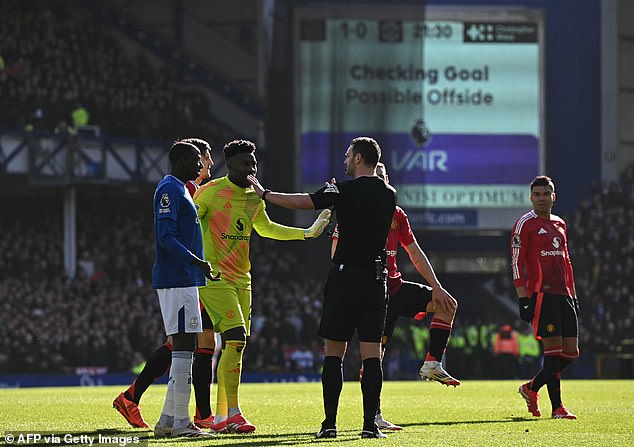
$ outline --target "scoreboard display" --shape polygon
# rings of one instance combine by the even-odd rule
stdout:
[[[527,184],[543,170],[543,15],[537,10],[500,8],[472,9],[444,8],[367,8],[361,17],[359,7],[351,8],[344,5],[322,6],[296,10],[295,24],[296,126],[299,190],[312,191],[334,176],[345,181],[343,155],[351,139],[358,136],[373,136],[383,148],[382,160],[399,195],[399,205],[406,209],[416,226],[431,227],[458,226],[477,228],[508,228],[519,211],[530,207]]]

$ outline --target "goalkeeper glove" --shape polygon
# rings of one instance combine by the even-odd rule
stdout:
[[[324,209],[319,215],[312,225],[308,228],[304,230],[304,237],[305,239],[318,237],[324,230],[328,224],[330,220],[331,212],[329,209]]]
[[[524,298],[519,298],[519,315],[522,320],[531,323],[534,315],[535,304],[535,300],[527,297],[522,297]]]

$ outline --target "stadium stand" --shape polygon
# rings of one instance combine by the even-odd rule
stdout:
[[[151,62],[144,54],[128,54],[119,42],[102,27],[95,26],[95,22],[73,15],[64,2],[28,1],[9,0],[0,4],[0,54],[6,66],[0,72],[0,121],[3,127],[50,131],[65,129],[73,123],[72,113],[82,106],[88,113],[88,124],[99,126],[104,134],[115,136],[172,140],[179,137],[201,135],[215,141],[226,141],[234,136],[210,117],[205,95],[195,88],[189,87],[190,83],[176,67]]]
[[[624,173],[621,181],[596,186],[591,197],[583,201],[580,207],[575,213],[570,224],[571,256],[575,264],[575,273],[578,289],[581,295],[581,335],[580,344],[586,351],[596,353],[625,353],[631,348],[634,331],[634,289],[632,281],[634,274],[634,166],[630,166]],[[629,378],[632,374],[632,355],[629,351]]]
[[[127,199],[116,197],[104,200],[80,195],[78,210],[78,274],[70,280],[64,274],[61,201],[59,196],[16,198],[0,191],[4,211],[0,215],[0,373],[72,373],[77,367],[105,367],[110,372],[129,371],[135,358],[146,356],[165,340],[156,296],[149,284],[154,252],[149,195]],[[66,1],[6,0],[0,3],[0,127],[38,131],[64,131],[73,124],[72,113],[84,107],[89,124],[97,125],[105,135],[167,140],[195,135],[223,143],[234,136],[209,116],[206,99],[187,76],[170,66],[130,52],[104,27],[73,12]],[[629,377],[632,373],[632,322],[634,315],[634,165],[618,183],[598,185],[569,220],[570,246],[581,303],[581,360],[610,354],[629,361]],[[316,272],[315,264],[327,265],[328,241],[324,239],[303,245],[290,242],[282,243],[254,237],[252,241],[254,292],[252,331],[244,363],[246,372],[318,372],[323,351],[316,333],[321,307],[324,274]],[[453,373],[460,378],[491,378],[493,338],[502,324],[509,323],[519,330],[521,323],[501,309],[487,308],[474,284],[490,278],[459,276],[443,278],[444,285],[461,301],[447,355]],[[417,324],[403,319],[396,328],[384,365],[387,379],[414,378],[428,341],[428,320]],[[358,378],[359,358],[355,342],[345,360],[346,379]],[[497,293],[515,299],[510,273],[493,278]],[[571,371],[585,378],[598,373],[591,371],[574,366]]]
[[[85,196],[80,202],[78,225],[78,275],[69,282],[63,273],[60,202],[46,199],[35,208],[6,199],[5,205],[14,211],[10,219],[3,217],[0,221],[0,293],[4,298],[0,334],[0,373],[71,372],[79,366],[106,366],[110,372],[129,371],[136,352],[147,355],[164,339],[156,297],[148,284],[154,252],[150,211],[138,199],[97,201]],[[623,336],[632,333],[634,301],[630,279],[634,271],[634,168],[630,168],[621,182],[595,188],[593,195],[585,201],[570,220],[571,255],[575,264],[578,290],[582,291],[581,341],[582,357],[605,353],[617,353],[624,349]],[[322,355],[321,344],[315,335],[321,306],[323,275],[316,273],[304,250],[311,251],[314,262],[323,264],[329,252],[325,238],[305,247],[300,243],[275,241],[254,237],[252,243],[254,294],[253,330],[246,354],[246,372],[316,372]],[[446,357],[453,371],[462,378],[490,378],[488,365],[495,361],[492,350],[494,338],[501,325],[508,322],[520,329],[520,323],[499,312],[464,311],[460,309]],[[387,378],[411,378],[425,349],[427,324],[403,320],[397,327],[384,364]],[[351,352],[345,367],[348,380],[358,376],[358,356]],[[512,296],[512,286],[507,278],[500,276],[497,291]],[[445,281],[451,291],[453,283]]]

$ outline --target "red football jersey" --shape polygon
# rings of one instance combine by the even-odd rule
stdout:
[[[389,232],[386,246],[387,258],[388,282],[388,291],[390,296],[395,295],[400,289],[403,283],[402,276],[398,269],[396,257],[399,246],[399,242],[403,246],[409,245],[416,240],[410,226],[407,216],[403,209],[397,206],[395,210]]]
[[[191,196],[193,197],[195,193],[199,186],[199,185],[192,180],[189,180],[185,185]]]
[[[511,240],[511,261],[515,288],[524,286],[529,297],[535,292],[542,292],[552,294],[574,296],[574,277],[567,246],[567,229],[564,220],[555,215],[551,215],[550,219],[540,218],[534,211],[530,211],[521,217],[514,225]]]

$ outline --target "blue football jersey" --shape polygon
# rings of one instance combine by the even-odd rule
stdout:
[[[153,208],[156,242],[156,256],[152,272],[152,285],[155,289],[188,287],[205,285],[205,277],[203,272],[192,264],[195,254],[199,259],[204,259],[201,229],[193,200],[184,183],[172,175],[167,175],[158,185],[155,192],[153,202]]]

